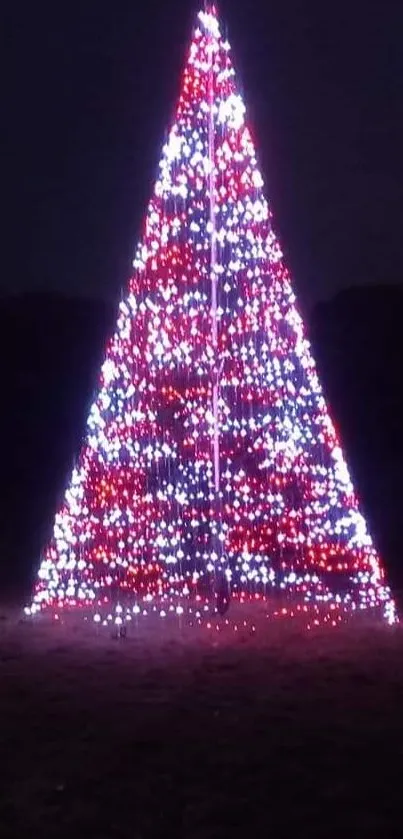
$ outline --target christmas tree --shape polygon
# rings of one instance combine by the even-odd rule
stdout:
[[[375,549],[359,507],[334,425],[330,418],[282,254],[275,235],[243,103],[237,89],[229,45],[221,35],[216,10],[211,6],[199,12],[183,76],[174,121],[166,142],[126,298],[120,304],[116,330],[107,347],[98,392],[89,414],[85,442],[54,524],[53,535],[42,559],[30,612],[81,607],[98,621],[115,620],[149,612],[187,614],[202,609],[224,613],[232,597],[240,603],[279,595],[294,608],[320,608],[329,617],[368,607],[381,608],[390,621],[395,620],[394,605]]]

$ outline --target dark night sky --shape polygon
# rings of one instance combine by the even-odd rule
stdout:
[[[3,203],[6,219],[0,293],[42,289],[116,298],[128,275],[141,222],[178,89],[180,72],[194,15],[200,5],[192,0],[148,0],[144,3],[97,0],[23,1],[9,6],[5,16],[5,66]],[[341,0],[337,4],[314,0],[223,0],[220,6],[229,37],[279,235],[304,307],[349,285],[363,282],[390,283],[403,281],[403,106],[403,7],[398,1],[369,4],[367,0]]]

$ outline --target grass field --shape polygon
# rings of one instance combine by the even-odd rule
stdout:
[[[106,633],[84,625],[67,626],[22,620],[14,610],[0,610],[0,769],[0,837],[49,837],[95,839],[166,837],[196,839],[248,837],[377,837],[381,839],[402,836],[403,708],[403,629],[367,624],[310,632],[286,622],[257,622],[257,631],[212,633],[202,629],[182,630],[145,622],[126,639],[114,640]]]

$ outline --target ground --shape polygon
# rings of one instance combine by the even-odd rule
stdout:
[[[80,624],[70,626],[21,619],[18,612],[0,609],[0,772],[0,834],[3,839],[20,837],[86,839],[146,839],[171,836],[175,839],[209,839],[245,837],[376,837],[383,839],[402,835],[401,778],[403,751],[403,630],[367,622],[325,630],[309,631],[287,620],[257,622],[257,631],[241,626],[238,632],[174,627],[146,620],[125,639],[113,639],[109,631]]]

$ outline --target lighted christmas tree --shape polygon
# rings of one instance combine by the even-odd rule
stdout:
[[[359,608],[380,607],[390,621],[394,620],[394,605],[356,497],[335,428],[330,418],[272,222],[241,97],[238,92],[228,42],[221,36],[215,7],[199,12],[184,72],[175,116],[162,158],[126,298],[120,305],[116,331],[108,345],[97,395],[89,414],[85,442],[55,521],[53,536],[43,558],[30,612],[81,607],[99,621],[148,612],[194,614],[199,605],[224,613],[231,598],[242,603],[279,594],[295,608],[320,605],[332,616]]]

